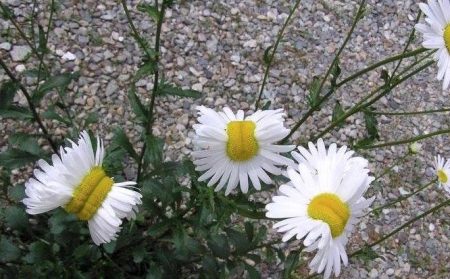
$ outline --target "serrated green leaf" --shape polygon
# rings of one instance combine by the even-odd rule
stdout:
[[[204,277],[205,278],[214,278],[217,276],[218,272],[218,265],[217,261],[214,257],[207,255],[205,255],[202,260],[201,266],[203,271],[207,273],[208,276]]]
[[[11,148],[1,153],[0,154],[0,165],[1,165],[9,169],[13,169],[21,167],[29,163],[32,163],[40,159],[40,156],[37,156],[28,152],[19,149],[13,148]]]
[[[24,151],[34,155],[38,157],[40,157],[44,156],[44,152],[43,151],[39,145],[35,136],[23,133],[16,133],[12,135],[11,135],[9,139],[9,144],[22,151]]]
[[[42,26],[39,23],[38,28],[38,39],[39,37],[38,45],[38,49],[41,54],[41,55],[47,52],[47,45],[46,47],[47,41],[45,36],[45,32]]]
[[[17,230],[21,230],[27,227],[28,225],[28,219],[27,214],[26,214],[24,209],[15,206],[11,206],[6,208],[5,213],[5,219],[7,226],[13,229]]]
[[[387,70],[383,69],[381,72],[380,78],[385,82],[386,85],[389,82],[390,76]]]
[[[297,266],[299,262],[299,258],[300,252],[296,251],[291,251],[284,263],[284,268],[282,276],[283,279],[287,279],[291,278],[291,275]]]
[[[145,77],[152,75],[156,70],[157,65],[155,61],[153,60],[149,60],[151,61],[146,61],[138,70],[135,75],[133,79],[135,82]]]
[[[168,187],[172,187],[169,185],[167,185],[155,179],[149,178],[144,180],[140,183],[142,186],[142,191],[144,198],[144,205],[152,206],[153,200],[155,198],[161,201],[165,205],[166,205],[172,202],[174,197],[173,197],[171,189]]]
[[[186,97],[196,99],[201,97],[202,93],[198,91],[190,89],[182,89],[182,88],[167,84],[161,84],[161,85],[158,89],[158,95],[163,96],[171,96]]]
[[[8,6],[1,4],[0,9],[0,16],[6,20],[10,19],[14,17],[14,13],[13,12]]]
[[[245,233],[230,228],[225,230],[227,235],[229,238],[237,254],[243,254],[250,250],[252,246],[251,242],[249,242]]]
[[[230,245],[229,245],[227,237],[225,235],[217,234],[210,236],[210,237],[207,242],[208,247],[209,247],[213,254],[214,255],[223,259],[227,259],[229,257],[230,253]]]
[[[59,121],[57,122],[63,123],[67,125],[71,125],[71,124],[70,120],[58,114],[54,109],[54,107],[50,107],[48,110],[42,113],[42,116],[47,119],[54,120]]]
[[[20,253],[21,255],[20,249],[6,238],[5,236],[1,236],[0,245],[0,262],[5,263],[18,260],[20,257]]]
[[[68,221],[73,220],[72,216],[68,214],[63,210],[58,209],[48,220],[49,228],[50,226],[50,231],[51,233],[56,235],[60,234],[66,230]]]
[[[250,265],[245,263],[245,268],[248,274],[248,278],[253,279],[259,279],[261,278],[261,274],[255,269],[256,268]]]
[[[146,276],[146,279],[163,279],[162,267],[158,265],[153,265],[155,264],[151,265]]]
[[[356,149],[363,148],[372,145],[374,143],[375,139],[370,137],[366,137],[366,138],[360,140],[353,144],[353,148]]]
[[[180,228],[181,229],[176,230],[173,236],[172,241],[174,245],[175,249],[175,254],[177,258],[183,261],[189,260],[193,255],[198,254],[202,251],[202,247],[198,240],[195,239],[189,236],[184,229]]]
[[[82,259],[87,257],[87,256],[90,252],[90,246],[86,244],[81,244],[83,245],[78,246],[74,249],[72,254],[75,258],[76,259]]]
[[[147,147],[144,154],[144,161],[146,164],[157,165],[161,164],[163,161],[163,154],[164,140],[163,140],[152,135],[146,135],[145,138],[146,145]]]
[[[380,139],[377,126],[379,124],[374,113],[373,115],[372,111],[375,109],[370,108],[363,111],[366,128],[366,129],[368,133],[368,138],[373,139]]]
[[[75,73],[66,73],[50,77],[44,82],[32,96],[32,99],[33,103],[39,103],[46,93],[50,92],[54,89],[58,89],[62,91],[66,91],[65,90],[70,83],[71,82],[79,77],[79,73],[77,72]]]
[[[7,109],[12,105],[14,97],[16,93],[19,88],[19,84],[15,82],[10,80],[3,83],[0,87],[0,109],[2,110]]]
[[[371,247],[365,246],[357,253],[354,256],[364,261],[364,263],[373,262],[375,259],[380,257]]]
[[[115,130],[113,139],[112,140],[112,144],[116,145],[120,147],[128,153],[133,159],[137,161],[139,160],[139,156],[134,149],[133,146],[129,140],[123,129],[119,128]]]
[[[21,120],[30,120],[34,118],[32,114],[27,108],[17,106],[13,106],[6,109],[0,109],[0,116],[4,118],[14,119]]]
[[[342,107],[339,101],[336,101],[335,107],[334,107],[332,115],[332,121],[334,122],[341,118],[345,113],[345,112]],[[345,123],[341,122],[337,125],[340,127]]]
[[[132,253],[134,263],[141,263],[144,259],[146,254],[145,247],[141,245],[135,248]]]
[[[145,13],[151,17],[156,22],[158,22],[160,16],[160,12],[158,11],[157,7],[154,6],[146,3],[139,3],[137,7],[138,11],[144,12]]]
[[[156,224],[153,224],[149,229],[147,232],[149,236],[156,238],[160,237],[161,236],[169,230],[171,225],[172,225],[172,221],[170,219],[166,219]]]
[[[17,202],[22,201],[25,196],[25,188],[24,184],[17,184],[8,188],[8,197],[13,200]]]
[[[262,110],[268,110],[270,108],[271,102],[272,101],[268,101],[263,105]]]
[[[97,123],[99,119],[99,117],[98,113],[94,112],[89,112],[87,116],[84,121],[84,127],[86,127],[90,125],[90,124]]]
[[[106,253],[110,254],[114,253],[115,249],[116,251],[117,241],[113,240],[115,241],[112,241],[108,243],[103,244],[102,246],[104,249]]]
[[[133,87],[131,90],[129,90],[128,96],[131,107],[137,118],[139,120],[143,123],[148,123],[148,118],[147,120],[148,115],[148,111],[147,110],[143,105],[136,93]]]
[[[339,65],[339,58],[333,66],[330,73],[331,75],[331,87],[334,88],[336,86],[338,77],[339,77],[341,73],[341,69]]]
[[[251,242],[253,241],[254,235],[254,228],[253,223],[247,221],[244,225],[245,231],[247,235],[248,240]]]
[[[319,103],[320,95],[319,89],[320,87],[321,81],[319,77],[314,77],[312,82],[309,87],[309,94],[307,97],[308,102],[311,108],[315,108],[317,107]]]
[[[123,158],[126,156],[127,152],[123,149],[117,146],[111,145],[106,149],[106,154],[104,159],[103,162],[103,168],[105,169],[106,173],[111,174],[121,173],[123,170]]]
[[[264,52],[263,61],[266,66],[270,64],[271,62],[271,50],[273,47],[273,45],[272,45],[268,47],[267,47]]]
[[[29,253],[23,257],[24,261],[30,264],[37,264],[42,262],[50,258],[51,252],[51,250],[49,246],[43,242],[37,241],[38,242],[33,242],[29,247]]]

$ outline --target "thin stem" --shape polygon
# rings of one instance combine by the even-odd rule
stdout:
[[[427,188],[432,185],[436,182],[436,178],[428,183],[420,187],[416,190],[411,193],[404,196],[402,196],[398,198],[393,201],[373,209],[369,212],[367,213],[369,214],[373,212],[378,212],[383,209],[389,207],[390,207],[404,200],[405,200]]]
[[[415,137],[407,139],[397,141],[387,142],[375,145],[361,147],[361,149],[371,149],[385,147],[397,145],[399,145],[411,143],[442,134],[446,134],[450,133],[450,129],[443,129],[445,130],[441,130],[433,132],[428,134]]]
[[[422,53],[429,50],[424,48],[420,48],[413,51],[403,53],[393,56],[381,61],[369,66],[366,68],[346,78],[340,82],[335,86],[340,87],[346,83],[355,79],[360,76],[369,72],[379,67],[392,62],[406,58],[412,57]]]
[[[48,141],[53,151],[57,154],[59,154],[57,146],[51,137],[43,123],[38,113],[37,112],[36,108],[31,99],[31,97],[27,90],[23,85],[14,75],[8,68],[4,62],[0,57],[0,64],[1,66],[9,77],[14,83],[18,84],[26,99],[29,107],[31,111],[36,122],[37,122],[45,137]]]
[[[270,70],[270,68],[274,59],[275,54],[282,39],[286,28],[289,24],[293,15],[299,6],[301,0],[297,0],[290,12],[287,18],[279,32],[275,43],[273,47],[268,61],[266,67],[263,79],[259,93],[255,105],[255,110],[258,110],[265,85],[267,81]]]
[[[153,56],[151,52],[149,50],[146,43],[142,37],[141,37],[134,24],[127,6],[126,1],[127,0],[121,0],[121,3],[125,12],[127,18],[128,24],[129,24],[133,34],[132,34],[136,41],[139,45],[144,51],[148,59],[151,59]],[[159,54],[159,49],[155,49]],[[156,2],[156,8],[158,5],[156,0]]]
[[[377,245],[382,242],[394,235],[398,232],[402,230],[404,228],[409,226],[416,221],[424,217],[437,211],[442,208],[447,206],[450,205],[450,199],[447,199],[447,200],[428,210],[421,214],[420,214],[406,222],[400,226],[389,233],[385,235],[378,240],[350,254],[349,257],[351,257],[359,253],[365,249],[366,248],[370,248]]]
[[[45,52],[43,51],[40,56],[38,54],[39,61],[37,78],[37,82],[35,91],[37,92],[38,89],[40,84],[42,71],[43,66],[46,72],[48,72],[47,68],[44,62],[44,58]],[[50,6],[50,14],[47,29],[44,38],[44,43],[45,49],[47,46],[48,40],[51,27],[53,21],[54,9],[54,0],[52,0]]]
[[[443,109],[427,110],[422,111],[404,112],[388,112],[378,111],[370,112],[373,114],[382,115],[401,116],[416,115],[425,114],[436,113],[445,112],[449,112],[450,110],[450,108],[441,108]]]
[[[414,38],[415,32],[415,28],[412,28],[412,30],[408,38],[408,40],[403,51],[403,53],[407,53],[406,52]],[[399,68],[403,60],[403,59],[404,58],[400,59],[389,80],[389,84],[392,80],[392,76],[393,77]],[[422,14],[422,13],[420,10],[416,17],[414,24],[414,25],[418,23]]]
[[[397,78],[402,74],[400,74],[395,78],[393,83],[388,85],[384,85],[380,87],[375,90],[370,94],[364,98],[357,104],[346,113],[334,121],[324,130],[317,135],[311,137],[311,140],[314,141],[323,136],[327,133],[333,129],[343,121],[352,115],[371,105],[384,96],[392,91],[392,89],[405,81],[414,75],[420,72],[426,68],[434,63],[434,61],[429,61],[417,69],[416,69],[407,75],[402,78],[397,80]],[[384,89],[381,93],[372,100],[364,103],[382,89]],[[408,67],[409,70],[411,68],[415,65]]]
[[[371,65],[366,68],[359,71],[352,75],[337,83],[335,87],[327,92],[324,96],[319,99],[316,106],[311,107],[299,121],[295,125],[291,130],[289,134],[281,142],[286,142],[300,127],[315,111],[319,109],[322,104],[338,89],[347,83],[377,68],[390,63],[397,61],[397,60],[412,57],[427,51],[427,49],[423,48],[419,48],[419,49],[405,53],[393,56]]]
[[[317,91],[319,92],[320,95],[324,85],[336,64],[337,64],[340,55],[346,46],[350,39],[358,22],[361,19],[364,12],[366,0],[362,0],[357,11],[356,15],[354,19],[351,27],[343,43],[336,54],[325,75],[321,82],[319,87]]]
[[[373,182],[374,182],[385,176],[387,174],[398,164],[402,163],[411,153],[407,152],[407,153],[402,156],[403,157],[398,158],[396,164],[395,162],[395,165],[393,161],[392,166],[385,168],[383,172],[377,176],[375,178]]]
[[[154,106],[157,93],[159,85],[159,66],[160,54],[159,56],[160,51],[161,31],[165,13],[166,5],[165,1],[161,2],[161,7],[157,23],[156,35],[155,44],[155,50],[157,54],[155,57],[155,66],[156,64],[154,75],[154,82],[153,86],[151,99],[148,111],[148,115],[147,118],[148,122],[145,128],[145,136],[152,135],[152,127],[154,120]],[[147,144],[145,141],[143,147],[139,156],[138,164],[137,177],[137,182],[139,182],[141,178],[141,175],[144,161],[143,163],[144,156],[147,148]],[[156,8],[158,5],[158,1],[156,1]],[[126,6],[124,3],[125,1],[121,2]]]

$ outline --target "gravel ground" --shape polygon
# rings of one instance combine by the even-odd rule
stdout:
[[[181,86],[202,91],[205,96],[199,100],[164,98],[158,99],[156,104],[157,120],[153,133],[166,139],[167,160],[177,160],[189,154],[191,149],[192,126],[195,122],[195,105],[201,104],[211,107],[229,106],[235,109],[251,110],[263,76],[262,58],[265,49],[272,44],[292,5],[292,1],[253,0],[207,1],[179,1],[167,14],[162,37],[162,65],[165,79]],[[71,1],[63,0],[55,17],[55,27],[50,36],[49,45],[51,51],[48,56],[54,73],[80,71],[81,77],[69,87],[69,96],[76,111],[76,123],[81,124],[87,113],[96,112],[101,116],[97,124],[91,124],[89,128],[110,140],[115,127],[123,127],[136,142],[141,131],[128,105],[127,92],[130,86],[130,80],[141,62],[140,51],[131,36],[122,7],[115,1]],[[271,100],[274,108],[284,107],[288,114],[287,125],[292,126],[308,108],[306,100],[307,88],[313,77],[324,73],[350,27],[357,5],[356,1],[304,0],[287,32],[276,57],[265,92],[265,99]],[[449,207],[402,231],[375,249],[380,258],[366,263],[354,258],[340,278],[448,278],[450,252]],[[402,52],[418,11],[416,1],[379,1],[371,0],[365,17],[356,30],[341,59],[342,76],[346,76],[380,59]],[[371,193],[376,195],[376,206],[408,193],[431,180],[434,176],[431,167],[432,157],[437,153],[450,157],[449,136],[440,136],[423,142],[423,150],[417,155],[408,157],[400,162],[396,159],[406,153],[404,145],[362,153],[371,161],[371,167],[376,176],[388,166],[397,165],[394,172],[373,184]],[[440,83],[434,80],[437,70],[435,65],[397,88],[387,98],[383,98],[373,106],[379,111],[407,111],[440,108],[448,104],[449,90],[442,92]],[[440,189],[432,186],[420,194],[396,207],[384,211],[379,217],[371,216],[363,219],[347,250],[355,250],[366,241],[371,242],[397,226],[445,199]],[[332,108],[336,99],[346,108],[381,84],[379,69],[340,89],[321,111],[307,121],[293,137],[294,141],[304,140],[331,121]],[[379,117],[380,138],[387,141],[419,135],[449,127],[448,113],[413,117]],[[9,22],[0,20],[0,53],[17,75],[22,77],[22,72],[33,67],[33,59],[26,60],[29,50]],[[365,136],[363,116],[358,114],[349,118],[345,126],[325,137],[328,143],[335,141],[342,144]],[[135,13],[137,1],[128,1],[138,30],[151,41],[155,31],[155,24],[142,14]],[[9,135],[17,131],[34,131],[24,124],[2,120],[0,124],[0,143],[3,148]],[[21,23],[31,12],[31,1],[6,0]],[[137,83],[138,93],[148,99],[152,83],[151,79],[144,79]],[[67,134],[66,127],[47,121],[48,128],[58,137]],[[45,26],[48,13],[39,15],[38,21]],[[25,103],[25,99],[18,95],[16,102]],[[0,70],[0,81],[8,78]],[[290,243],[288,247],[295,249],[297,243]],[[298,271],[307,270],[305,262]],[[32,83],[31,79],[23,78],[24,83]],[[265,277],[271,277],[270,266]],[[5,39],[6,32],[13,36]],[[419,40],[412,46],[417,48]]]

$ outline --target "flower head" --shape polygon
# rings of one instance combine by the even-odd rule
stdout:
[[[272,110],[258,111],[244,118],[244,113],[241,109],[235,115],[227,106],[220,113],[203,106],[196,108],[199,112],[198,120],[199,124],[194,125],[196,136],[194,143],[197,150],[192,153],[197,171],[207,171],[198,178],[201,182],[209,179],[208,186],[211,186],[218,182],[215,190],[218,191],[227,185],[225,193],[227,195],[239,185],[242,192],[247,193],[250,181],[258,191],[261,187],[260,180],[269,185],[272,181],[266,172],[276,175],[281,174],[281,170],[278,166],[288,165],[294,162],[278,153],[293,151],[294,146],[274,144],[289,133],[288,129],[284,128],[283,124],[284,120],[282,110]]]
[[[91,236],[96,245],[109,242],[117,237],[123,218],[129,219],[134,218],[137,211],[137,205],[141,203],[141,194],[131,189],[136,183],[131,181],[116,183],[112,178],[107,176],[102,166],[104,155],[103,143],[97,136],[97,146],[95,154],[87,131],[82,131],[77,144],[71,141],[71,147],[60,148],[60,158],[55,153],[52,157],[52,165],[41,159],[37,162],[39,167],[34,170],[34,177],[29,179],[25,185],[26,198],[22,201],[27,207],[26,211],[30,214],[40,214],[62,206],[67,212],[75,214],[81,220],[88,221],[88,225]]]
[[[446,160],[439,155],[435,156],[434,166],[436,174],[439,184],[439,186],[444,188],[449,194],[450,192],[450,160],[444,161]]]
[[[428,4],[420,3],[419,6],[422,11],[426,16],[425,23],[420,23],[416,25],[416,29],[423,34],[424,38],[423,47],[430,49],[437,49],[437,51],[434,55],[435,60],[438,61],[438,67],[439,69],[437,77],[438,81],[443,79],[443,90],[447,89],[450,83],[450,0],[428,0]]]
[[[298,239],[302,239],[307,251],[319,250],[309,265],[313,272],[320,273],[324,271],[324,277],[328,278],[334,269],[335,276],[340,275],[341,261],[347,266],[348,260],[345,248],[348,238],[359,218],[363,215],[364,211],[372,202],[374,198],[365,199],[363,195],[373,180],[369,173],[367,160],[360,157],[352,157],[353,151],[347,151],[346,145],[338,149],[335,143],[326,150],[323,141],[319,139],[316,147],[313,143],[309,143],[309,150],[298,146],[300,153],[292,152],[293,156],[299,164],[296,169],[288,168],[289,183],[279,187],[280,195],[273,197],[273,202],[266,205],[267,217],[283,219],[274,225],[278,232],[284,233],[282,240],[286,241],[294,236]]]

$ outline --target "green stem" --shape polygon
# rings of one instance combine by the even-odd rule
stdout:
[[[19,25],[18,23],[14,18],[14,16],[12,16],[8,18],[15,27],[19,33],[19,34],[22,38],[37,56],[40,58],[40,55],[34,44],[30,41]],[[4,5],[0,1],[0,7],[5,14],[9,14],[8,13]]]
[[[376,176],[373,182],[374,182],[385,176],[387,174],[398,164],[402,163],[410,154],[408,151],[407,153],[402,156],[403,157],[398,158],[396,163],[394,165],[394,161],[390,167],[384,169],[384,170],[380,175]]]
[[[52,139],[48,131],[42,121],[38,113],[34,104],[31,99],[31,97],[24,85],[20,82],[8,68],[4,62],[0,57],[0,64],[2,68],[3,68],[5,72],[14,83],[18,84],[26,99],[29,107],[36,122],[37,122],[45,137],[49,143],[54,153],[59,154],[58,149],[56,144]]]
[[[46,33],[44,39],[44,44],[46,48],[48,42],[49,34],[51,27],[53,19],[54,11],[55,7],[54,6],[54,0],[51,1],[50,10],[50,14],[47,28]],[[41,79],[42,67],[44,67],[46,72],[47,70],[47,68],[44,62],[44,53],[43,51],[42,55],[38,56],[39,60],[38,72],[37,77],[37,82],[35,90],[36,93],[38,89],[40,84]]]
[[[161,4],[161,7],[157,23],[156,35],[155,44],[155,50],[157,54],[155,58],[155,66],[156,64],[154,75],[154,82],[153,86],[151,99],[148,111],[148,117],[147,115],[148,122],[145,128],[145,136],[152,135],[152,128],[154,120],[154,110],[155,100],[158,92],[159,82],[159,76],[160,46],[161,34],[162,26],[165,14],[166,4],[164,0]],[[140,180],[144,162],[144,156],[147,148],[147,144],[145,141],[139,156],[138,163],[137,178],[137,182],[141,181]],[[158,6],[158,1],[156,1],[155,5]]]
[[[333,129],[350,116],[362,110],[363,109],[368,107],[377,101],[384,96],[390,93],[392,90],[394,88],[408,79],[414,75],[420,72],[428,67],[434,63],[434,61],[429,61],[423,65],[402,78],[398,79],[402,74],[397,75],[392,84],[387,84],[380,87],[375,90],[370,94],[364,98],[360,101],[346,113],[334,121],[324,130],[317,135],[311,137],[311,141],[315,141]],[[370,101],[366,103],[365,102],[375,95],[379,91],[384,90],[380,94]],[[412,66],[408,67],[410,70],[416,63]]]
[[[284,23],[277,36],[277,38],[272,50],[268,61],[266,67],[263,79],[259,93],[255,105],[255,110],[258,110],[265,85],[267,81],[270,69],[271,66],[274,59],[275,54],[280,43],[284,35],[285,30],[286,28],[289,24],[293,15],[299,6],[301,0],[297,0]]]
[[[382,242],[394,235],[398,232],[402,230],[404,228],[409,226],[416,221],[424,217],[437,211],[442,208],[447,206],[450,205],[450,199],[447,199],[447,200],[428,210],[421,214],[420,214],[406,222],[400,226],[389,233],[385,235],[378,240],[372,243],[367,245],[360,249],[350,254],[349,257],[351,257],[359,253],[365,249],[366,248],[370,248],[377,245]]]
[[[148,59],[152,59],[153,57],[152,53],[148,48],[146,43],[142,37],[141,37],[134,24],[127,6],[126,1],[127,0],[121,0],[121,3],[125,12],[127,19],[129,25],[131,29],[133,34],[132,34],[138,44],[145,53]],[[155,49],[158,53],[159,53],[159,49]],[[157,0],[155,6],[157,7]]]
[[[428,183],[420,187],[416,190],[413,192],[409,194],[398,198],[393,201],[383,205],[375,208],[371,210],[368,214],[374,212],[378,213],[381,210],[385,208],[390,207],[402,201],[407,199],[423,190],[428,187],[432,185],[436,182],[436,178]]]
[[[415,32],[416,31],[415,28],[412,28],[412,30],[409,35],[408,40],[403,51],[403,53],[407,53],[406,52],[414,38]],[[392,82],[392,78],[395,74],[399,68],[403,60],[403,59],[404,58],[400,59],[396,67],[392,73],[390,79],[389,78],[389,83]],[[416,17],[414,24],[415,25],[418,23],[422,14],[422,13],[420,10]]]
[[[364,146],[360,148],[362,149],[371,149],[385,147],[397,145],[399,145],[411,143],[418,141],[435,136],[450,133],[450,129],[443,129],[445,130],[441,130],[433,132],[428,134],[415,137],[407,139],[396,141],[388,142],[370,146]]]
[[[319,94],[320,94],[328,78],[339,59],[339,57],[349,41],[356,27],[357,23],[361,20],[364,13],[365,6],[366,2],[366,0],[362,0],[357,11],[351,27],[343,43],[340,47],[334,58],[327,71],[323,79],[322,79],[318,89]]]
[[[441,108],[443,109],[427,110],[422,111],[404,112],[389,112],[377,111],[371,112],[372,114],[381,115],[401,116],[415,115],[426,114],[445,112],[449,112],[450,110],[450,108]]]
[[[397,60],[412,57],[427,51],[427,49],[423,48],[419,48],[419,49],[405,53],[393,56],[371,65],[366,68],[359,71],[352,75],[337,83],[335,87],[327,92],[324,96],[320,98],[316,106],[310,108],[305,114],[295,125],[291,130],[289,134],[281,142],[286,142],[300,127],[315,111],[319,109],[322,104],[338,89],[347,83],[375,69],[387,64],[397,61]]]

